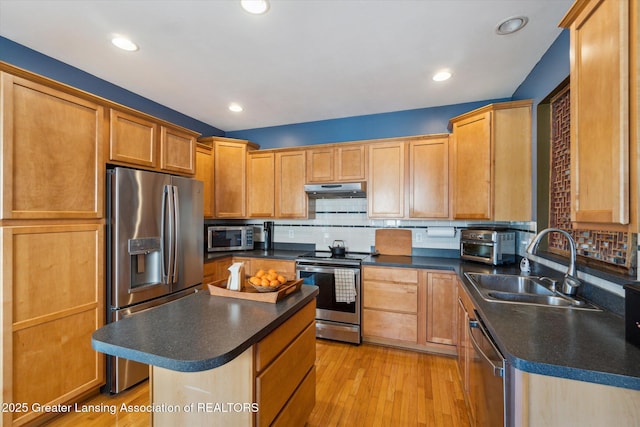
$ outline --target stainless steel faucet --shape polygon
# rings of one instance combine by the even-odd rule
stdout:
[[[530,255],[534,255],[542,238],[547,234],[551,232],[557,232],[565,236],[569,242],[570,250],[570,261],[567,272],[564,277],[561,292],[568,295],[575,295],[577,289],[581,284],[580,280],[577,278],[576,259],[576,244],[572,237],[567,231],[556,228],[549,228],[543,230],[537,234],[527,248],[526,253]]]

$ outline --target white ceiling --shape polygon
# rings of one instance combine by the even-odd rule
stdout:
[[[244,13],[237,0],[0,0],[0,35],[223,130],[230,131],[510,97],[559,34],[558,23],[574,0],[272,0],[268,14],[259,16]],[[497,36],[493,30],[502,19],[525,14],[530,21],[522,31],[508,36]],[[130,36],[141,48],[135,53],[121,52],[109,43],[114,33]],[[449,68],[454,76],[445,83],[432,82],[431,76],[441,68]],[[243,104],[245,111],[238,114],[227,110],[230,102]]]

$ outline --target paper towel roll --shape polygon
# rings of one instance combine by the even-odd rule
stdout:
[[[454,237],[455,235],[455,228],[453,227],[428,227],[427,230],[427,237],[443,237],[441,238],[448,237]]]

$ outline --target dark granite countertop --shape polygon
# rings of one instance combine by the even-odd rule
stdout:
[[[92,347],[99,352],[177,371],[190,372],[209,370],[229,362],[266,336],[313,299],[318,293],[317,286],[305,286],[276,304],[246,300],[213,296],[206,292],[199,292],[102,327],[92,334]]]
[[[474,272],[496,274],[521,274],[517,265],[492,266],[446,258],[393,256],[382,255],[366,259],[362,265],[449,270],[456,272],[462,279],[462,283],[472,298],[480,316],[510,364],[521,371],[640,390],[640,349],[625,340],[624,317],[607,310],[599,312],[551,307],[506,304],[484,300],[465,276],[464,272]],[[531,275],[546,276],[561,279],[563,274],[533,262]]]
[[[259,258],[269,258],[287,260],[294,260],[306,251],[294,250],[284,250],[278,249],[266,251],[259,249],[255,249],[257,250],[245,251],[214,252],[205,254],[205,263],[209,261],[216,261],[214,260],[233,256]]]

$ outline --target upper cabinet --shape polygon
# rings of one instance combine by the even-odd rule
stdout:
[[[449,218],[449,135],[433,135],[409,143],[409,217],[414,218]]]
[[[110,113],[110,133],[108,162],[155,170],[170,172],[183,175],[194,175],[195,169],[196,133],[160,122],[151,117],[133,112],[126,112],[111,108]]]
[[[570,29],[571,39],[571,163],[572,221],[580,223],[581,228],[608,228],[606,224],[615,225],[628,224],[637,214],[637,159],[630,163],[630,159],[638,158],[638,6],[636,1],[604,0],[586,0],[576,2],[559,25]]]
[[[406,144],[403,140],[394,142],[369,144],[369,174],[367,194],[368,204],[368,216],[374,218],[402,218],[405,214],[405,196]]]
[[[493,220],[498,221],[529,221],[532,215],[531,114],[531,99],[490,105],[451,119],[453,148],[452,153],[452,195],[453,219]]]
[[[247,141],[220,137],[208,137],[199,139],[200,143],[212,146],[214,167],[213,180],[214,218],[246,218],[246,199],[247,183],[246,176],[247,152],[256,148],[258,146]]]
[[[49,86],[3,72],[1,77],[2,161],[1,173],[2,185],[1,214],[3,219],[86,218],[101,218],[103,213],[103,203],[102,188],[104,184],[103,142],[104,128],[104,108],[95,102]]]
[[[248,153],[247,162],[247,216],[250,218],[273,218],[275,214],[275,155],[273,151],[254,151]]]
[[[358,181],[362,181],[366,179],[366,168],[367,164],[366,159],[367,150],[365,144],[342,144],[338,145],[332,145],[319,148],[307,149],[306,182],[310,183],[337,182]]]
[[[213,146],[209,144],[198,143],[196,147],[196,172],[195,179],[199,180],[203,182],[203,213],[205,218],[213,218],[214,214],[214,197],[213,193],[214,173],[214,167]]]
[[[307,218],[308,214],[308,198],[304,190],[305,175],[306,169],[306,152],[303,150],[282,150],[275,153],[275,210],[277,218]]]

